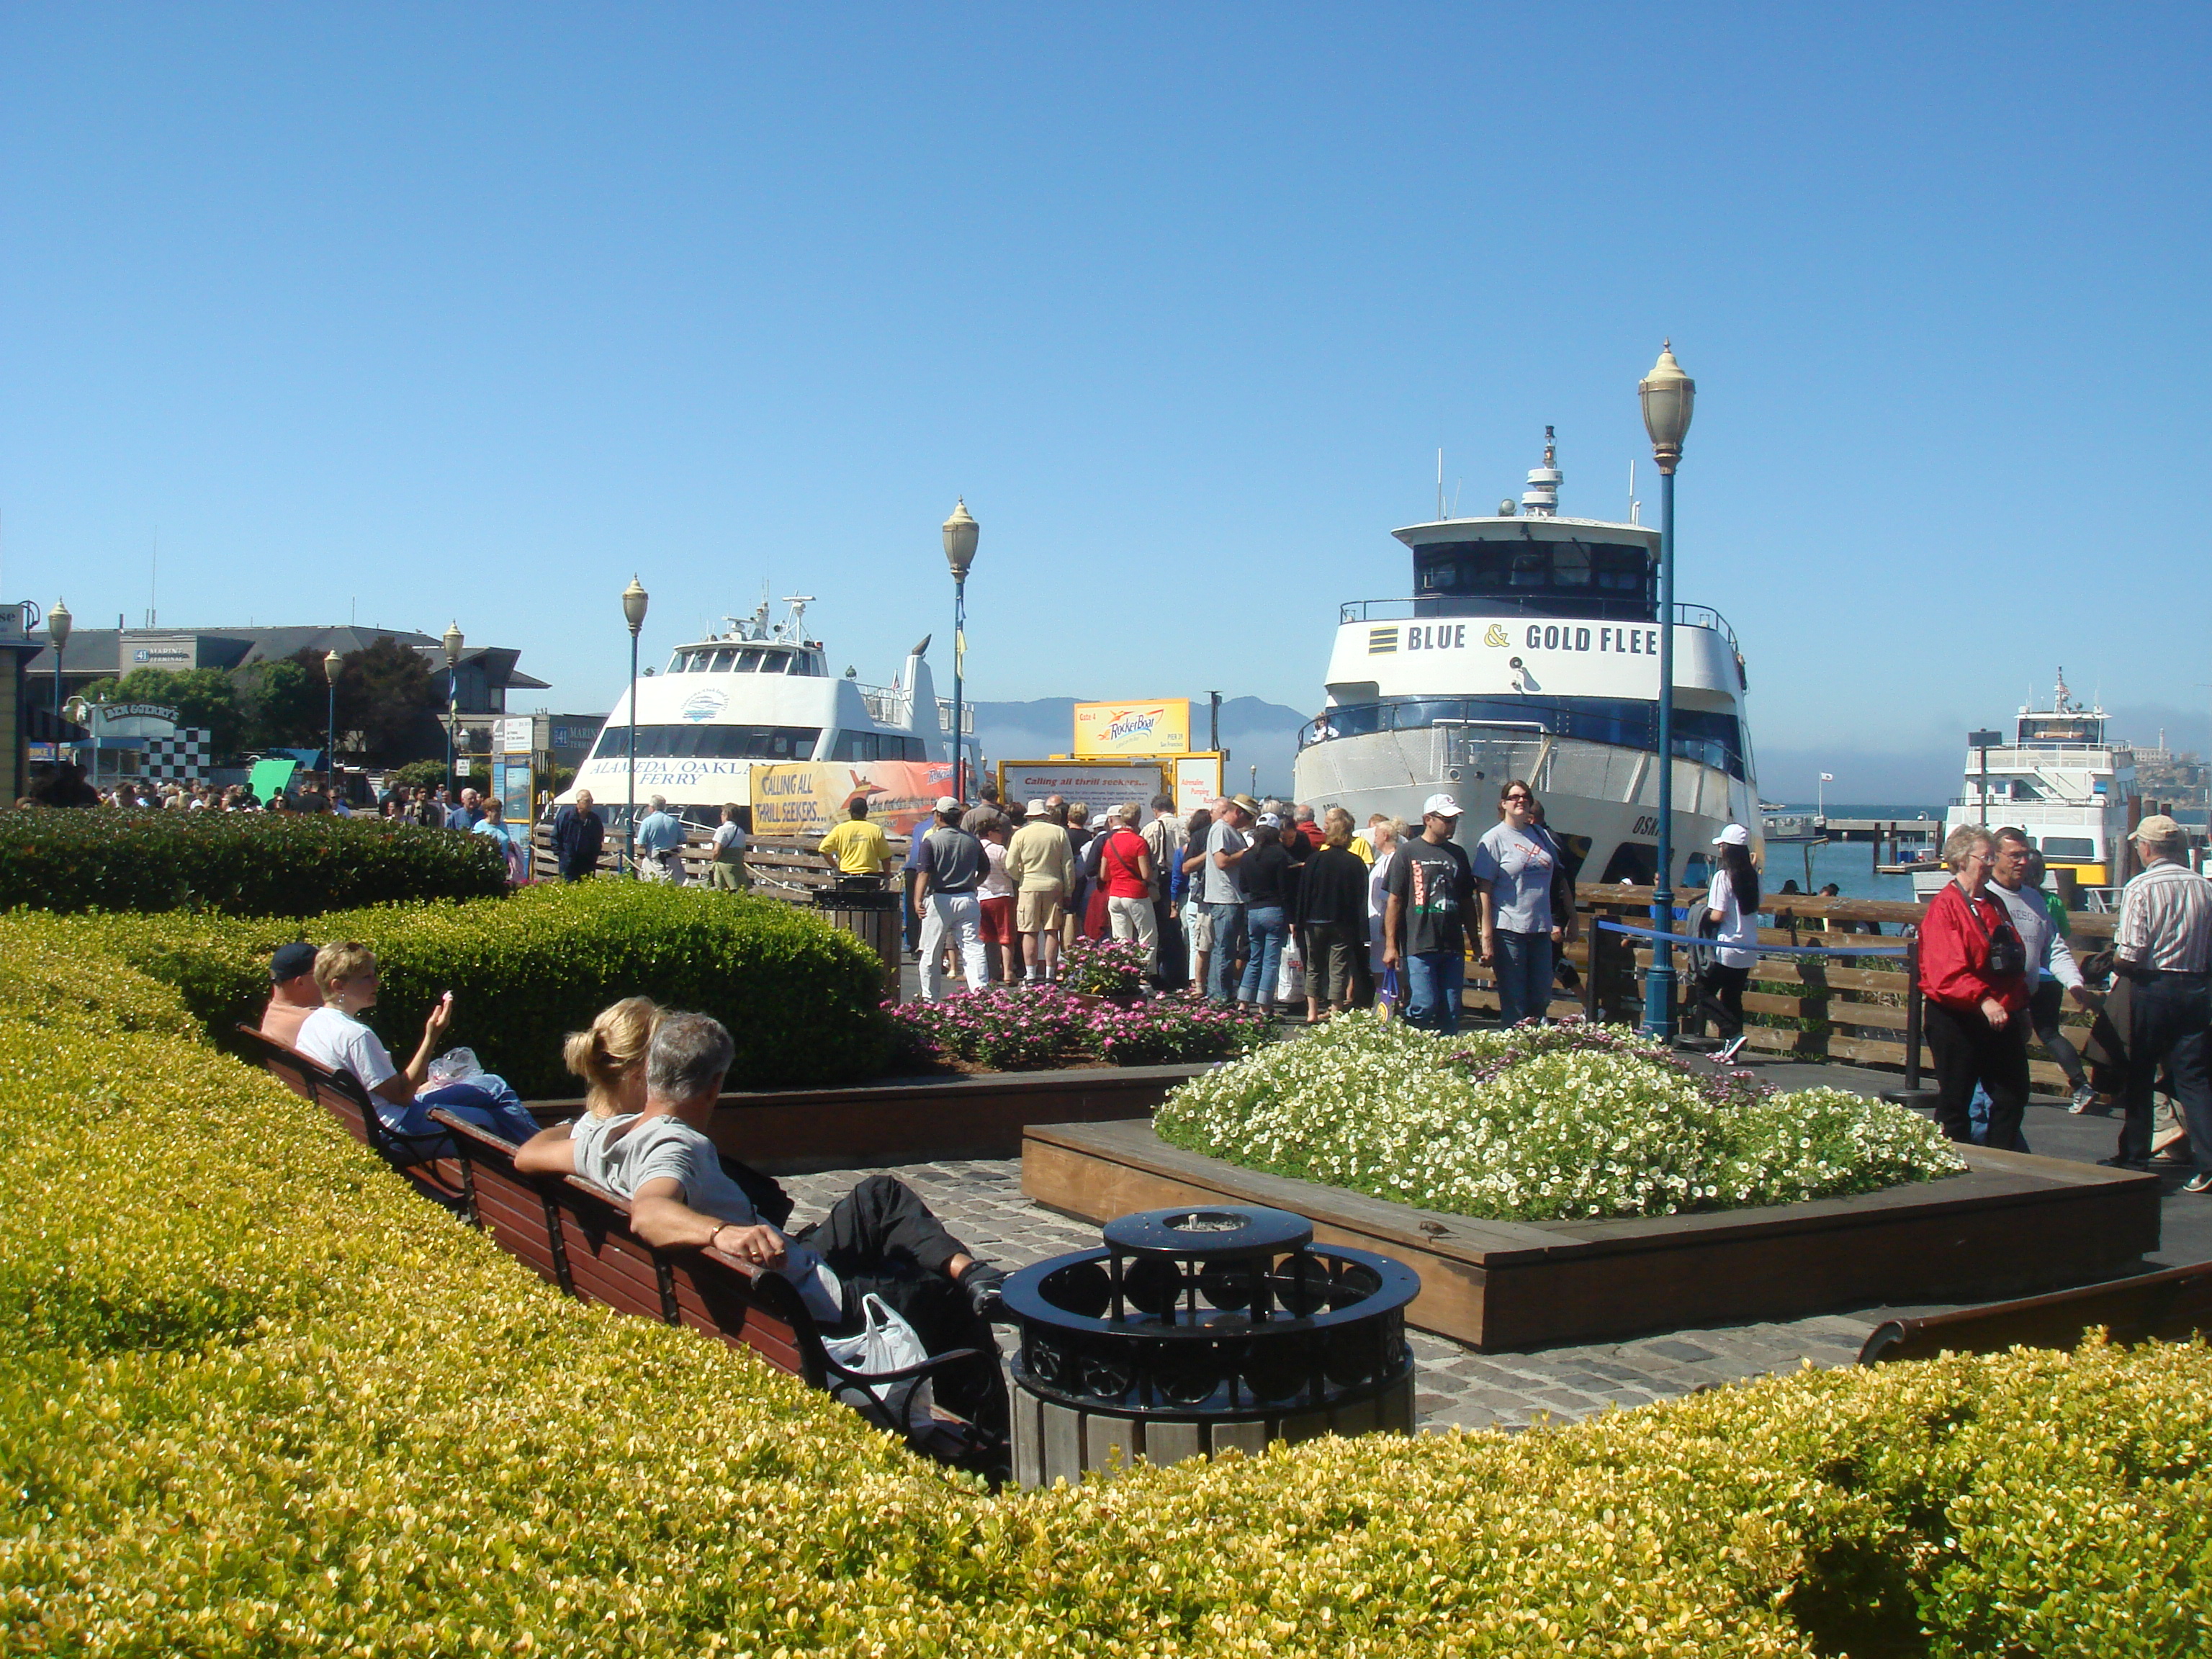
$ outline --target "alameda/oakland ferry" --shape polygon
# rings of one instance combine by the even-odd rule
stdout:
[[[863,684],[851,669],[833,676],[822,641],[806,637],[803,617],[813,596],[793,596],[786,618],[771,623],[767,599],[747,618],[728,617],[729,629],[675,647],[663,672],[636,682],[636,797],[641,807],[657,793],[686,822],[703,827],[715,823],[724,804],[752,806],[754,775],[763,766],[795,763],[938,762],[948,780],[951,757],[948,712],[934,694],[926,636],[908,655],[902,672],[890,688]],[[590,754],[558,802],[571,803],[577,789],[586,789],[617,833],[626,823],[629,787],[630,699],[626,691],[607,719]]]
[[[1465,811],[1461,835],[1470,842],[1494,823],[1497,797],[1509,779],[1532,782],[1577,880],[1650,884],[1657,870],[1659,630],[1674,627],[1673,883],[1703,885],[1715,836],[1731,821],[1746,826],[1759,857],[1764,846],[1746,707],[1747,673],[1735,634],[1717,611],[1679,604],[1671,620],[1658,616],[1658,530],[1640,524],[1559,517],[1556,442],[1547,427],[1543,465],[1531,471],[1518,510],[1509,498],[1492,517],[1438,519],[1393,532],[1412,553],[1413,598],[1344,604],[1327,674],[1327,707],[1302,732],[1294,775],[1297,799],[1342,804],[1361,823],[1375,811],[1418,824],[1421,801],[1434,791],[1454,793]]]

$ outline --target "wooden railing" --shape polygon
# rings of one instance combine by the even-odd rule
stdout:
[[[826,860],[811,849],[814,838],[753,837],[746,853],[746,866],[753,878],[754,895],[801,905],[811,903],[813,891],[834,884],[836,874]],[[692,830],[684,849],[685,867],[692,882],[704,883],[713,862],[711,832]],[[534,867],[540,879],[552,879],[557,872],[551,848],[550,823],[541,822],[533,827]],[[610,832],[597,866],[603,874],[620,874],[623,869],[623,840]],[[908,849],[906,837],[890,837],[895,872]]]

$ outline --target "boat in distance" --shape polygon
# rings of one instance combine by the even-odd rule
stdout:
[[[1342,605],[1326,674],[1326,707],[1302,731],[1294,773],[1297,799],[1344,805],[1360,824],[1376,811],[1419,826],[1422,801],[1433,792],[1454,794],[1464,811],[1458,838],[1470,847],[1497,819],[1498,797],[1510,779],[1532,784],[1576,880],[1650,884],[1658,871],[1658,669],[1662,625],[1674,629],[1672,881],[1701,887],[1712,865],[1712,840],[1728,823],[1744,825],[1760,859],[1765,842],[1747,710],[1747,674],[1735,635],[1716,610],[1679,603],[1664,620],[1658,606],[1659,532],[1645,525],[1559,516],[1557,447],[1547,428],[1543,465],[1531,471],[1519,508],[1509,499],[1492,517],[1441,518],[1392,532],[1412,553],[1412,597]]]
[[[890,687],[863,684],[851,669],[833,676],[822,640],[807,638],[803,619],[813,596],[793,596],[785,618],[772,623],[765,599],[751,617],[726,618],[728,629],[675,647],[662,672],[648,672],[635,683],[636,739],[635,792],[641,811],[653,795],[664,796],[675,814],[696,826],[713,825],[725,804],[752,806],[756,774],[767,766],[799,763],[933,763],[949,781],[951,758],[949,709],[934,694],[925,638],[908,653],[902,672]],[[630,782],[630,694],[626,690],[604,724],[587,757],[556,802],[569,805],[579,789],[590,790],[601,813],[617,827],[626,823]]]

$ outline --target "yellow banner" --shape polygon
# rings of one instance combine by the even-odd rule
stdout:
[[[936,798],[951,791],[951,763],[888,761],[845,763],[805,763],[755,767],[750,783],[754,834],[771,836],[821,835],[848,817],[848,803],[858,794],[867,795],[870,817],[890,834],[905,835],[932,812]]]
[[[1169,756],[1189,750],[1189,699],[1167,699],[1138,702],[1078,703],[1073,709],[1073,753],[1079,757],[1108,756]]]

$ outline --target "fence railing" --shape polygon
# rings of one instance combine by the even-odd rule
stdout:
[[[745,858],[755,895],[796,904],[811,904],[816,890],[835,885],[836,874],[828,861],[812,849],[812,838],[756,836],[751,839]],[[705,882],[714,860],[711,833],[694,830],[688,837],[684,854],[687,874],[693,882]],[[541,880],[556,875],[549,822],[542,822],[532,827],[533,866]],[[624,874],[626,844],[623,837],[609,832],[597,866],[603,874]],[[906,837],[891,837],[889,843],[895,860],[903,861],[908,848]]]

